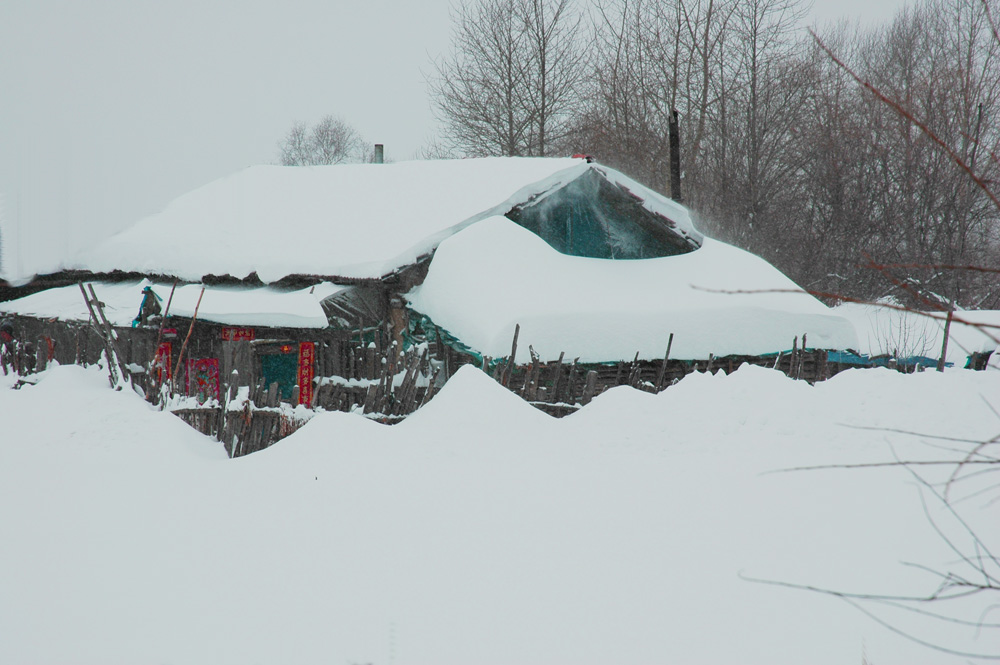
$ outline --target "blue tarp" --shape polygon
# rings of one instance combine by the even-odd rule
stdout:
[[[914,368],[918,366],[927,367],[936,367],[937,359],[924,356],[893,357],[888,355],[870,356],[849,350],[827,352],[827,362],[860,367],[895,367]],[[408,348],[414,341],[413,336],[418,327],[428,341],[436,341],[440,332],[440,341],[458,351],[474,358],[481,367],[484,359],[480,353],[464,344],[446,330],[438,328],[429,317],[413,312],[410,318],[410,328],[405,337],[404,346]],[[791,355],[792,349],[759,355],[759,357],[774,357]],[[596,367],[600,365],[611,366],[616,365],[618,360],[599,363],[588,363],[587,365]],[[493,368],[504,358],[490,358],[489,369]],[[808,348],[799,351],[814,352],[818,349]],[[953,367],[955,363],[947,362],[945,367]],[[695,361],[683,360],[689,364]]]
[[[866,367],[906,367],[911,368],[919,366],[926,367],[936,367],[938,361],[934,358],[916,355],[903,357],[895,357],[887,355],[871,356],[859,354],[849,351],[828,351],[827,356],[828,362]],[[954,363],[946,362],[945,367],[953,367]]]

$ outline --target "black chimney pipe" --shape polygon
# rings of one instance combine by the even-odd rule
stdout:
[[[682,202],[681,185],[680,150],[678,112],[673,108],[669,122],[669,140],[670,162],[670,182],[671,198],[680,204]]]

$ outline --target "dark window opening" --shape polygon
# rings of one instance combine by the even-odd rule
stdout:
[[[540,199],[516,206],[506,214],[508,218],[536,234],[561,253],[581,257],[612,259],[644,259],[684,254],[698,247],[674,230],[674,222],[643,207],[638,198],[602,177],[592,169],[583,175]]]

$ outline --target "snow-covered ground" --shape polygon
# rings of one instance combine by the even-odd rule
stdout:
[[[98,370],[55,366],[35,384],[10,391],[11,377],[0,377],[0,662],[7,663],[796,663],[967,663],[967,659],[925,649],[886,629],[851,605],[828,595],[750,581],[763,579],[859,593],[926,594],[938,585],[935,576],[906,562],[969,574],[928,521],[932,517],[967,552],[971,545],[932,498],[904,468],[774,472],[794,467],[947,457],[964,444],[930,438],[938,435],[980,441],[1000,433],[1000,372],[949,371],[904,375],[885,370],[850,370],[814,387],[762,368],[744,367],[730,376],[694,374],[657,396],[624,388],[611,390],[574,415],[556,421],[526,404],[473,368],[463,368],[427,407],[393,428],[344,413],[321,414],[292,436],[263,452],[229,461],[220,446],[127,392],[112,392]],[[956,651],[999,652],[997,628],[978,630],[876,605],[863,606],[893,626]],[[952,499],[994,552],[1000,550],[996,489],[979,495],[990,475],[957,485]],[[929,609],[975,621],[998,622],[987,598]],[[945,471],[919,467],[932,480]]]

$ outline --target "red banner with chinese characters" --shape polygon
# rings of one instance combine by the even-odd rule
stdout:
[[[312,405],[315,352],[315,344],[311,342],[301,342],[299,346],[298,379],[299,391],[299,403],[308,406]]]
[[[171,378],[171,366],[172,346],[171,342],[161,342],[157,350],[153,364],[157,383],[162,383]]]
[[[253,341],[255,338],[255,328],[249,327],[231,327],[227,326],[222,328],[221,335],[221,339],[225,341]]]

